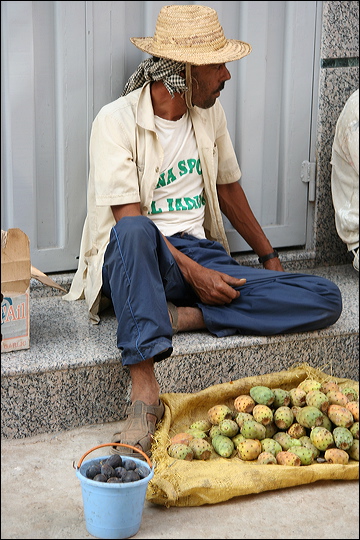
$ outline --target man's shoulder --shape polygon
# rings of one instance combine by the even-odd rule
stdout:
[[[115,100],[103,106],[98,113],[98,117],[110,116],[114,116],[126,114],[134,115],[139,98],[140,94],[139,88],[130,93],[125,96],[121,96]]]

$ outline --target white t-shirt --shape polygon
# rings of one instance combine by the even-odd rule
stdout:
[[[154,191],[153,200],[148,214],[165,236],[169,236],[181,232],[186,232],[198,238],[206,238],[203,225],[205,208],[204,186],[200,161],[195,136],[188,110],[178,121],[171,121],[155,116],[155,125],[159,140],[164,150],[164,158],[158,183]]]

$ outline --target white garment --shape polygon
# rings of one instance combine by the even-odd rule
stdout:
[[[332,196],[335,213],[335,220],[337,232],[344,243],[347,244],[348,250],[354,251],[358,249],[359,245],[359,90],[356,90],[348,99],[337,121],[335,135],[332,148],[332,157],[331,162],[332,166],[331,181]]]
[[[205,210],[204,184],[198,150],[190,116],[188,110],[178,121],[171,121],[160,117],[154,116],[156,131],[161,145],[164,151],[164,157],[158,183],[155,188],[152,203],[148,213],[149,217],[154,221],[159,229],[166,237],[181,232],[185,232],[199,238],[207,238],[203,227]]]

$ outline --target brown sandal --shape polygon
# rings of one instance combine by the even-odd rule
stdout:
[[[146,455],[151,456],[151,447],[157,422],[161,420],[164,414],[164,405],[161,400],[159,406],[151,405],[147,405],[143,402],[138,400],[128,407],[127,412],[127,419],[123,427],[123,431],[114,434],[111,442],[126,444],[133,446],[139,445]],[[142,459],[141,454],[130,449],[131,448],[113,446],[110,450],[110,454],[119,454],[131,457],[131,456]],[[156,416],[156,423],[147,420],[147,413]]]

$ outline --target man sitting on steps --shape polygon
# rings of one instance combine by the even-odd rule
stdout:
[[[93,123],[90,145],[90,172],[88,194],[88,210],[81,243],[79,264],[67,300],[86,298],[92,320],[98,322],[103,298],[111,299],[118,323],[117,344],[121,352],[123,365],[129,368],[131,379],[131,403],[123,430],[113,436],[113,452],[124,454],[128,450],[115,443],[136,445],[149,455],[156,424],[163,415],[164,407],[159,397],[160,389],[154,373],[154,363],[169,357],[172,352],[172,335],[177,332],[206,329],[217,337],[233,335],[269,335],[316,330],[334,324],[343,310],[339,288],[327,279],[305,274],[284,272],[278,256],[255,218],[239,181],[241,174],[228,131],[223,109],[217,98],[231,76],[225,63],[243,58],[251,52],[251,46],[243,41],[226,39],[214,9],[198,5],[171,5],[160,9],[154,38],[131,38],[133,45],[152,56],[142,62],[127,83],[121,97],[102,108]],[[230,256],[221,211],[257,254],[265,269],[241,266]]]

